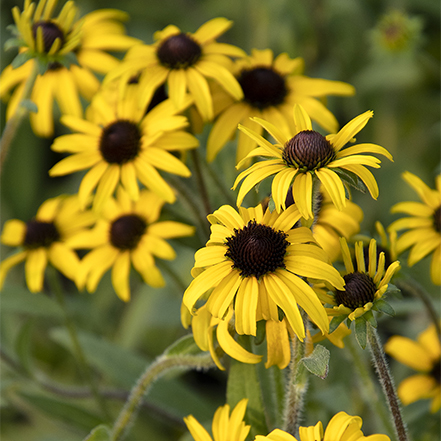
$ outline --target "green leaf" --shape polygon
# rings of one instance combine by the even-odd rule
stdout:
[[[1,306],[3,311],[29,314],[33,316],[41,316],[55,318],[63,318],[63,313],[59,305],[46,295],[41,293],[32,293],[22,286],[14,285],[5,285],[2,291],[1,298]]]
[[[56,419],[80,428],[83,430],[88,430],[103,423],[102,419],[88,409],[83,406],[77,406],[58,399],[41,395],[22,393],[21,396],[27,401],[48,415],[52,419]]]
[[[359,345],[362,349],[366,348],[367,339],[367,335],[366,326],[367,323],[363,316],[356,318],[355,320],[355,333],[356,339]]]
[[[199,348],[195,342],[192,333],[182,337],[175,342],[165,350],[164,355],[170,356],[177,355],[192,355],[203,354],[203,351]]]
[[[31,51],[26,51],[21,53],[20,53],[12,60],[11,65],[13,68],[14,69],[18,68],[19,67],[34,57],[33,56],[30,52]]]
[[[338,327],[347,317],[348,316],[342,315],[338,316],[333,317],[330,323],[329,328],[329,334],[330,334],[335,331]]]
[[[32,372],[32,351],[31,353],[32,346],[31,342],[32,340],[32,336],[35,320],[35,318],[30,318],[24,323],[19,332],[16,339],[15,344],[15,349],[21,365],[28,373]]]
[[[398,287],[391,283],[388,283],[388,287],[385,293],[390,294],[395,294],[393,295],[400,294],[401,294],[401,291]]]
[[[82,441],[111,441],[111,431],[109,427],[105,425],[100,425],[96,427],[90,432],[90,434]]]
[[[362,180],[354,173],[347,170],[339,169],[337,168],[333,170],[340,176],[340,177],[343,182],[359,191],[365,194],[368,190],[366,186]]]
[[[38,108],[36,104],[32,101],[29,99],[25,99],[20,102],[20,105],[25,108],[30,112],[36,113],[38,112]]]
[[[324,380],[327,376],[329,371],[329,365],[330,353],[328,349],[321,345],[317,344],[314,349],[312,353],[307,357],[301,359],[301,361],[308,371]]]
[[[372,311],[367,311],[363,316],[364,319],[371,324],[372,327],[376,328],[377,326],[377,322],[374,315]]]
[[[20,36],[20,32],[18,30],[17,26],[14,24],[9,24],[6,28],[11,34],[17,37]]]
[[[383,299],[380,299],[374,303],[373,308],[375,310],[390,316],[394,316],[395,312],[393,308],[388,302]]]
[[[79,63],[75,53],[74,52],[70,52],[66,54],[61,58],[60,57],[59,63],[66,67],[68,70],[72,64],[79,66]]]
[[[4,50],[7,51],[13,48],[19,47],[20,45],[20,40],[17,38],[9,38],[4,44]]]
[[[47,59],[42,59],[42,57],[41,56],[36,58],[37,65],[39,74],[43,76],[48,69],[48,67],[49,63]]]
[[[268,433],[266,425],[262,394],[257,374],[256,365],[242,363],[232,358],[228,377],[227,390],[227,402],[233,409],[241,399],[245,398],[249,399],[246,412],[246,422],[251,425],[251,439],[254,439],[255,435],[259,434]]]

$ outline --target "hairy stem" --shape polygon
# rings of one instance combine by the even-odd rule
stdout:
[[[160,356],[150,365],[149,365],[132,390],[128,399],[120,413],[113,427],[112,432],[111,441],[117,441],[122,440],[128,432],[130,427],[134,420],[143,397],[146,393],[151,385],[161,376],[172,369],[176,368],[185,369],[207,369],[215,366],[210,354],[208,353],[202,356],[181,355],[173,356]]]
[[[401,415],[400,402],[398,398],[392,377],[387,364],[382,346],[376,329],[369,323],[367,323],[367,335],[372,357],[381,386],[386,397],[389,408],[391,412],[396,434],[399,441],[407,441],[409,440],[406,426]]]

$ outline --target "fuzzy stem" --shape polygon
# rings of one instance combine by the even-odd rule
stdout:
[[[409,440],[406,426],[401,415],[400,402],[398,398],[392,377],[387,364],[382,346],[376,329],[367,321],[367,335],[374,365],[381,385],[385,394],[390,411],[392,415],[396,434],[399,441],[407,441]]]
[[[0,142],[0,171],[1,173],[9,151],[10,146],[22,122],[29,112],[28,108],[22,103],[30,98],[38,73],[38,65],[35,59],[33,69],[27,79],[24,87],[21,100],[11,118],[6,123]]]
[[[380,398],[374,384],[372,377],[369,372],[363,359],[361,358],[356,346],[351,338],[347,338],[345,341],[345,345],[349,351],[351,357],[351,361],[357,370],[358,376],[367,397],[366,401],[371,408],[380,419],[386,432],[391,433],[395,430],[390,420],[387,416],[387,410],[383,402]]]
[[[196,150],[192,150],[191,152],[194,168],[194,170],[198,186],[200,192],[206,215],[208,215],[212,213],[205,181],[202,172],[200,164],[200,156]]]
[[[117,441],[122,440],[129,431],[129,429],[134,420],[143,397],[149,388],[153,383],[157,379],[174,368],[189,369],[207,369],[215,366],[210,354],[199,356],[184,355],[168,356],[161,355],[150,365],[149,365],[132,390],[128,399],[120,413],[116,421],[112,430],[111,441]]]
[[[82,348],[79,341],[75,325],[68,312],[60,283],[55,269],[49,267],[49,275],[48,280],[50,284],[52,292],[54,293],[57,301],[63,312],[66,327],[72,342],[74,353],[84,380],[88,383],[94,397],[106,420],[112,420],[111,416],[107,408],[106,403],[99,391],[88,364]]]
[[[308,382],[308,372],[301,361],[306,355],[306,341],[302,342],[295,337],[291,339],[291,359],[289,367],[288,382],[288,388],[285,401],[284,420],[284,430],[294,436],[296,436],[298,430],[304,403],[304,396],[307,390]]]

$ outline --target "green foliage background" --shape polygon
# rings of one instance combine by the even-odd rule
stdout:
[[[354,200],[365,210],[362,231],[372,233],[376,219],[387,225],[396,218],[388,212],[394,203],[418,198],[399,176],[407,169],[433,187],[435,175],[440,172],[440,5],[436,0],[366,0],[358,1],[336,0],[204,0],[151,0],[147,2],[104,0],[78,0],[81,15],[99,8],[119,8],[129,13],[128,34],[151,44],[153,32],[174,23],[184,31],[194,32],[202,23],[216,16],[224,16],[234,21],[234,27],[221,39],[247,50],[271,48],[275,54],[286,52],[292,57],[303,56],[308,76],[350,82],[358,91],[355,97],[329,99],[329,106],[342,125],[365,110],[374,110],[375,115],[360,135],[359,141],[374,142],[387,148],[395,158],[394,164],[385,160],[375,173],[380,189],[378,202],[354,191]],[[3,441],[25,439],[31,441],[80,440],[99,422],[91,399],[73,398],[72,385],[81,383],[59,310],[54,302],[43,294],[29,294],[25,288],[23,272],[20,268],[8,276],[8,286],[1,298],[1,344],[5,361],[2,366],[1,433]],[[116,415],[123,403],[121,399],[134,383],[147,364],[185,331],[180,324],[179,310],[183,288],[168,276],[165,289],[153,289],[142,284],[139,278],[133,277],[133,300],[124,305],[113,292],[109,277],[105,277],[94,295],[76,293],[67,280],[68,305],[78,326],[87,357],[102,379],[103,388],[108,392],[112,412]],[[201,422],[209,422],[217,406],[225,403],[225,373],[213,371],[205,375],[193,373],[173,375],[155,384],[128,439],[153,440],[189,439],[181,418],[191,412]],[[61,158],[49,149],[53,140],[36,138],[26,121],[15,141],[1,178],[1,209],[2,223],[11,218],[30,219],[44,200],[64,192],[75,193],[81,178],[80,174],[50,179],[46,171]],[[339,410],[363,416],[365,433],[382,432],[381,422],[370,414],[351,360],[344,351],[327,345],[331,351],[330,374],[326,380],[312,378],[303,425],[315,424],[320,418],[324,424]],[[421,30],[411,49],[400,53],[388,53],[375,42],[374,30],[382,16],[395,7],[421,22]],[[396,298],[393,304],[398,316],[378,324],[384,342],[394,332],[413,338],[426,327],[427,319],[422,306],[411,298]],[[405,408],[405,414],[415,440],[431,440],[439,430],[439,417],[428,415],[428,402],[419,402]],[[174,241],[178,259],[171,264],[184,283],[190,282],[193,253],[187,241]],[[428,259],[412,268],[411,273],[431,293],[439,311],[439,291],[430,283]],[[221,154],[216,168],[230,187],[235,173],[231,150]],[[10,10],[17,2],[3,0],[1,4],[1,31],[2,45],[8,36],[6,26],[12,22]],[[391,363],[398,382],[410,373],[404,366]],[[14,53],[2,53],[1,69],[12,61]],[[367,354],[360,351],[359,356],[370,370]],[[57,136],[67,130],[57,124]],[[2,247],[2,259],[10,251]],[[179,210],[171,207],[167,216]],[[2,103],[2,128],[5,107]],[[219,206],[226,201],[219,198]]]

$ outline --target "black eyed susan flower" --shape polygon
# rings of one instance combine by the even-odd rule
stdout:
[[[207,217],[211,224],[211,236],[205,247],[195,253],[195,263],[192,273],[194,279],[184,293],[183,304],[193,314],[197,314],[197,303],[208,291],[212,290],[206,303],[208,310],[213,317],[223,319],[231,305],[234,305],[235,319],[235,329],[238,334],[256,335],[256,322],[263,319],[279,321],[279,307],[295,334],[302,340],[305,336],[304,326],[297,303],[303,308],[315,324],[323,331],[328,330],[328,321],[321,303],[312,289],[301,277],[308,277],[325,281],[339,289],[343,289],[343,280],[336,270],[327,263],[327,257],[323,250],[317,246],[310,230],[305,227],[291,229],[300,218],[300,214],[294,204],[282,213],[264,211],[260,205],[254,208],[239,208],[239,213],[230,206],[224,206]]]
[[[20,53],[15,61],[5,68],[0,77],[0,97],[9,100],[6,116],[8,120],[14,114],[21,99],[26,82],[34,68],[36,62],[40,65],[40,73],[37,77],[31,95],[31,99],[39,110],[30,114],[33,131],[39,136],[48,137],[53,134],[53,102],[56,101],[62,114],[82,117],[82,108],[79,96],[83,96],[86,100],[90,100],[101,84],[93,72],[105,74],[118,65],[119,60],[105,51],[124,51],[140,41],[126,35],[122,22],[128,19],[127,13],[111,9],[93,11],[78,21],[78,12],[74,2],[70,1],[66,2],[58,16],[52,17],[57,1],[51,0],[40,0],[37,6],[26,0],[23,13],[16,7],[12,10],[16,25],[14,42],[20,49]]]
[[[51,148],[58,152],[69,152],[73,154],[65,158],[55,165],[48,173],[52,176],[64,175],[81,170],[90,169],[83,178],[79,190],[79,198],[84,204],[96,187],[96,192],[93,202],[94,209],[98,210],[121,184],[134,201],[139,197],[139,181],[168,202],[175,202],[175,193],[156,169],[186,177],[190,176],[190,170],[177,158],[168,151],[173,150],[184,150],[198,147],[198,142],[196,138],[183,130],[188,124],[184,116],[177,115],[178,111],[169,100],[160,103],[145,115],[145,111],[138,106],[137,88],[125,88],[117,103],[106,101],[102,94],[97,94],[87,112],[87,120],[69,116],[62,116],[61,122],[77,133],[56,138]]]
[[[374,112],[368,111],[358,116],[344,126],[337,134],[324,136],[312,129],[311,120],[301,105],[295,104],[293,111],[295,128],[294,135],[288,136],[272,123],[259,118],[251,118],[271,134],[277,143],[273,145],[253,130],[240,125],[239,129],[259,144],[242,162],[252,157],[261,156],[268,160],[258,162],[239,174],[234,184],[234,190],[243,179],[238,195],[237,202],[240,206],[246,194],[256,185],[269,176],[275,175],[272,184],[272,195],[277,211],[284,209],[288,190],[292,186],[294,201],[303,217],[308,219],[313,217],[312,207],[313,179],[317,178],[326,190],[335,206],[341,211],[346,205],[345,189],[340,174],[348,172],[363,181],[373,198],[377,198],[379,193],[378,186],[372,174],[364,165],[379,169],[380,160],[370,155],[363,155],[359,153],[374,153],[381,154],[392,160],[390,153],[382,147],[375,144],[359,144],[343,149],[345,145],[364,127]],[[240,162],[235,168],[242,167]]]
[[[27,286],[31,292],[40,292],[43,288],[44,275],[48,262],[68,278],[75,281],[79,266],[79,258],[68,241],[73,238],[95,222],[95,216],[89,211],[81,211],[78,196],[74,196],[61,196],[45,201],[38,210],[35,218],[25,223],[17,219],[9,220],[5,223],[1,237],[1,242],[8,246],[21,248],[22,250],[3,260],[0,265],[0,290],[3,285],[7,274],[11,268],[25,260],[25,273]]]
[[[184,418],[184,421],[192,436],[195,441],[245,441],[246,438],[250,430],[250,426],[245,424],[244,419],[248,399],[242,399],[230,413],[230,405],[225,405],[218,408],[214,415],[212,425],[212,433],[213,437],[211,437],[205,428],[191,415]]]
[[[176,26],[170,25],[154,34],[155,43],[151,45],[140,45],[131,49],[120,66],[107,76],[106,81],[121,75],[138,74],[141,70],[140,85],[143,90],[141,98],[142,104],[148,103],[157,89],[162,85],[167,84],[168,95],[177,107],[181,107],[187,91],[191,95],[198,110],[204,121],[210,121],[213,117],[213,102],[209,87],[208,80],[215,80],[225,91],[236,99],[242,99],[242,91],[237,81],[229,70],[231,62],[230,57],[241,57],[245,55],[242,50],[232,45],[216,42],[216,39],[232,26],[232,22],[224,18],[215,18],[205,23],[194,33],[184,33]]]
[[[355,251],[356,267],[355,269],[348,246],[345,238],[340,238],[341,250],[346,272],[344,276],[345,284],[344,290],[335,290],[333,296],[329,296],[329,303],[334,305],[333,309],[327,310],[330,316],[348,317],[351,321],[355,320],[372,309],[380,306],[376,304],[383,296],[387,290],[389,282],[400,267],[400,263],[397,260],[385,268],[385,254],[381,251],[377,256],[377,242],[372,238],[369,244],[368,259],[365,260],[365,255],[362,241],[355,243]]]
[[[277,126],[287,138],[295,129],[292,119],[292,108],[295,103],[301,104],[311,118],[332,134],[338,130],[338,123],[332,113],[317,99],[329,95],[352,95],[356,92],[352,85],[342,82],[310,78],[303,75],[304,61],[299,57],[292,60],[285,52],[275,57],[270,49],[265,50],[253,50],[251,56],[236,61],[233,70],[238,81],[243,91],[243,98],[236,102],[230,97],[221,92],[216,95],[215,104],[222,109],[219,114],[210,133],[207,143],[207,160],[212,161],[228,140],[233,137],[239,123],[254,130],[257,134],[262,135],[262,127],[249,119],[253,117],[259,117]],[[256,145],[255,139],[240,134],[236,158],[239,163]]]
[[[340,212],[334,205],[328,193],[325,189],[321,188],[316,201],[314,211],[316,215],[314,219],[313,234],[318,243],[328,255],[331,262],[333,262],[339,258],[340,254],[340,245],[339,238],[344,237],[348,239],[360,231],[360,224],[363,219],[363,211],[358,205],[349,200],[346,200],[346,205]],[[293,200],[291,190],[290,192],[292,201]]]
[[[375,441],[391,441],[388,436],[380,434],[376,434],[368,436],[364,435],[361,429],[363,421],[359,416],[352,416],[343,411],[336,414],[329,422],[324,432],[323,426],[320,421],[314,426],[304,427],[300,426],[299,431],[299,441],[360,441],[364,440]],[[297,438],[280,429],[276,429],[266,436],[257,435],[254,441],[297,441]]]
[[[441,285],[441,175],[436,176],[436,190],[429,188],[419,177],[407,171],[402,174],[404,180],[416,191],[422,202],[402,202],[392,206],[391,213],[403,213],[411,216],[397,220],[388,227],[390,231],[408,230],[397,239],[396,247],[396,251],[399,255],[406,250],[411,248],[408,258],[408,265],[412,266],[428,255],[432,253],[431,270],[431,278],[433,283],[437,285]]]
[[[441,401],[441,375],[440,366],[441,348],[439,338],[434,325],[431,325],[417,337],[417,341],[401,336],[394,336],[390,338],[384,346],[385,352],[401,363],[419,372],[420,373],[411,376],[402,381],[398,387],[398,394],[403,404],[408,405],[418,400],[425,399],[431,399],[430,411],[434,413],[440,409]]]
[[[126,301],[130,300],[130,289],[129,283],[131,263],[148,285],[155,287],[163,287],[165,283],[160,271],[155,264],[155,258],[173,260],[176,256],[175,252],[165,239],[194,235],[194,227],[173,221],[158,221],[161,209],[165,202],[155,194],[146,190],[142,190],[137,201],[133,202],[126,192],[120,187],[117,193],[117,199],[108,198],[105,204],[95,227],[91,230],[78,235],[70,243],[77,248],[86,249],[92,249],[82,260],[77,275],[77,282],[81,290],[85,286],[89,292],[94,292],[103,275],[112,267],[112,283],[116,293],[122,300]]]

